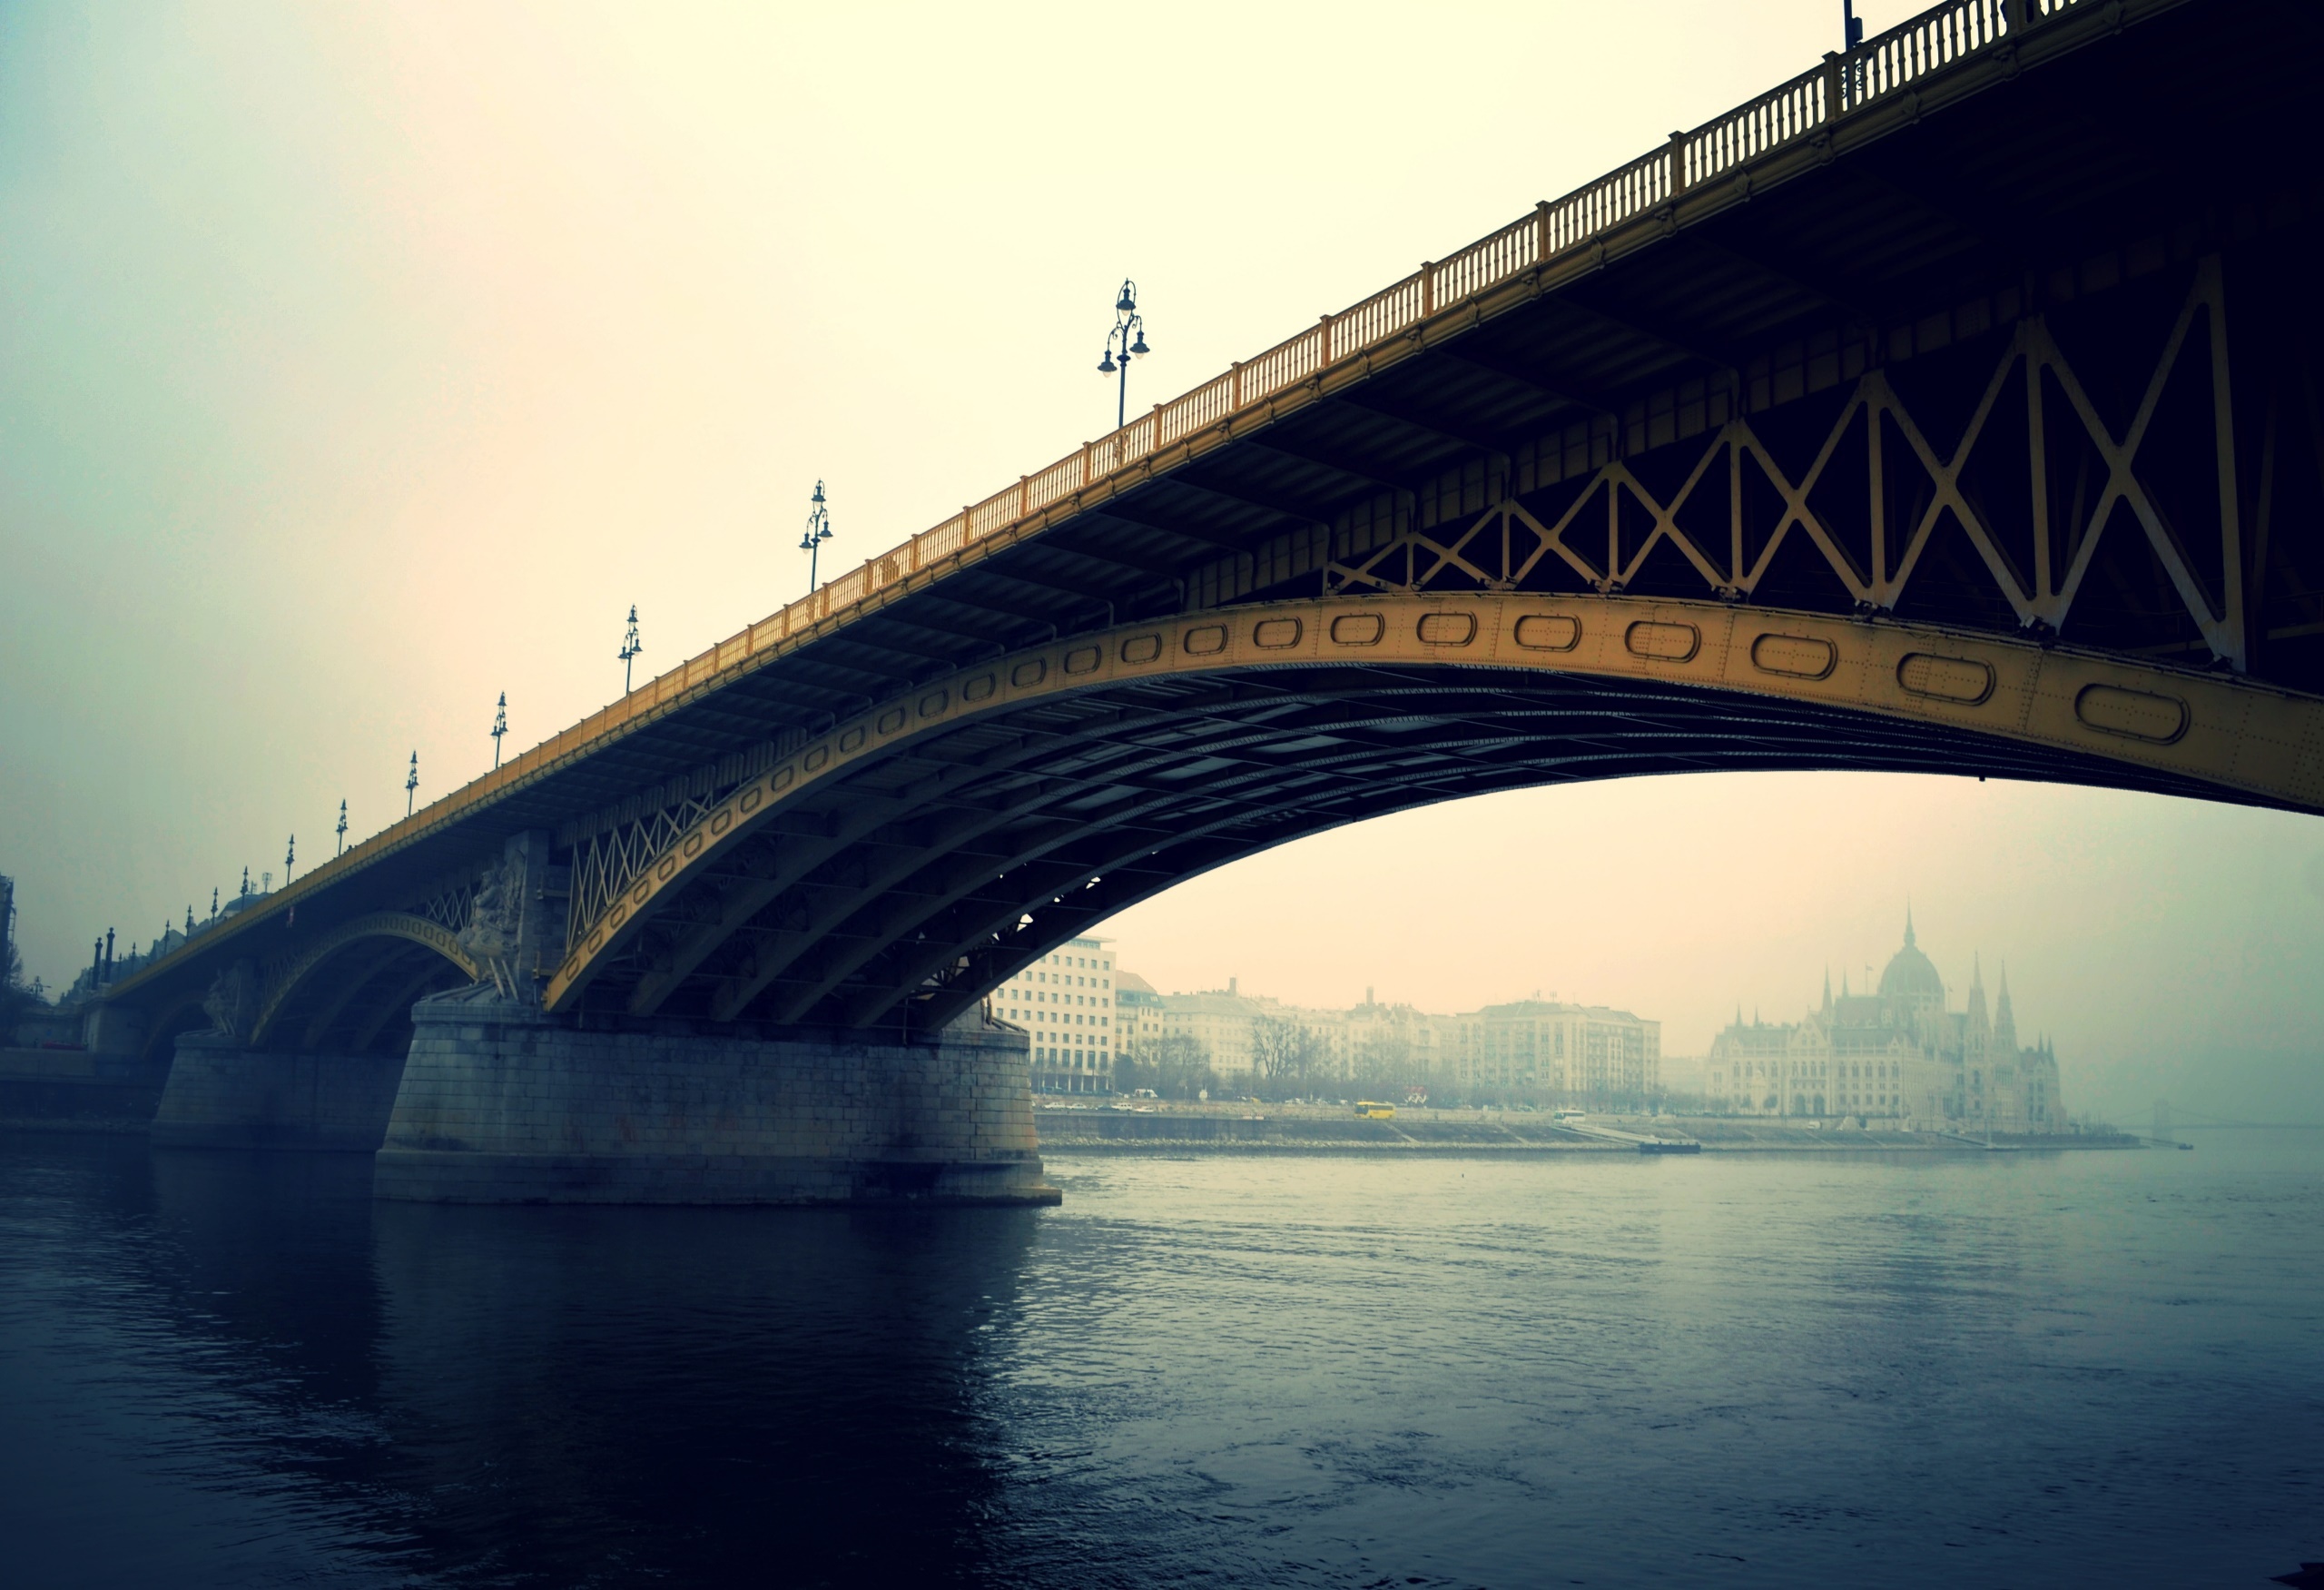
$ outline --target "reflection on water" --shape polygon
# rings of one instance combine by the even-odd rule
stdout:
[[[1056,1157],[1063,1210],[895,1212],[374,1207],[359,1158],[159,1152],[113,1139],[0,1139],[0,1515],[15,1585],[1315,1584],[2257,1583],[2324,1550],[2310,1445],[2324,1407],[2324,1141],[2243,1134],[2190,1154],[1538,1161]]]
[[[5,1346],[38,1334],[54,1359],[44,1420],[113,1425],[141,1490],[167,1493],[167,1516],[130,1529],[163,1537],[123,1543],[100,1506],[71,1529],[46,1530],[45,1583],[135,1583],[163,1563],[160,1579],[231,1584],[310,1575],[482,1583],[861,1582],[868,1564],[930,1581],[978,1576],[983,1516],[997,1485],[976,1396],[995,1318],[1009,1313],[1034,1212],[461,1209],[371,1204],[367,1162],[349,1156],[157,1152],[53,1141],[5,1163]],[[180,1561],[168,1542],[214,1505],[223,1524]],[[5,1445],[19,1452],[51,1437],[0,1413]],[[79,1575],[122,1551],[140,1571]]]
[[[860,1582],[872,1561],[924,1581],[963,1574],[980,1562],[980,1522],[997,1491],[990,1432],[976,1404],[993,1320],[1015,1312],[1017,1276],[1036,1232],[1034,1211],[820,1212],[640,1210],[472,1210],[389,1205],[379,1210],[376,1252],[389,1319],[382,1344],[382,1406],[392,1411],[400,1486],[431,1503],[419,1531],[432,1564],[467,1575],[520,1569],[566,1583],[593,1573],[617,1579],[675,1569],[688,1583],[756,1579]]]

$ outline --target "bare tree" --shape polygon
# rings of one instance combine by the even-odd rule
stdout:
[[[1209,1047],[1189,1034],[1174,1033],[1140,1042],[1123,1056],[1116,1067],[1116,1088],[1122,1092],[1148,1087],[1166,1099],[1194,1100],[1206,1091],[1214,1094],[1223,1091]]]
[[[1407,1032],[1390,1029],[1375,1029],[1366,1032],[1354,1058],[1354,1080],[1359,1091],[1376,1095],[1394,1091],[1417,1081],[1413,1044]]]
[[[1322,1037],[1306,1027],[1279,1017],[1260,1017],[1254,1024],[1252,1039],[1255,1077],[1265,1093],[1279,1098],[1312,1092],[1326,1071],[1327,1048]]]
[[[1299,1059],[1295,1026],[1279,1018],[1263,1016],[1254,1021],[1251,1036],[1254,1080],[1271,1092],[1291,1090],[1295,1079],[1294,1072]]]

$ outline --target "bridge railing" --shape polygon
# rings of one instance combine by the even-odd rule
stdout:
[[[1696,186],[1818,131],[1834,120],[2002,40],[2014,31],[2089,0],[1948,0],[1607,174],[1350,307],[1167,402],[835,579],[714,649],[716,657],[748,656],[812,626],[1012,525],[1138,465],[1157,451],[1398,337],[1436,314],[1581,248]],[[663,699],[664,680],[655,680],[635,694]]]
[[[2014,0],[1967,0],[1925,13],[1872,40],[1837,63],[1844,108],[1855,108],[1998,41],[2006,31]]]
[[[1724,173],[1822,125],[1827,115],[1827,75],[1820,71],[1793,79],[1693,133],[1681,138],[1684,185],[1690,187]]]

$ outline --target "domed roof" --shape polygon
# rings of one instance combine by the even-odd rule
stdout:
[[[1879,995],[1920,1008],[1943,1010],[1945,1002],[1945,984],[1935,966],[1917,947],[1908,908],[1903,948],[1887,963],[1879,983]]]

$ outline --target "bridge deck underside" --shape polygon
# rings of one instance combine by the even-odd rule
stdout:
[[[862,1026],[940,1024],[1039,953],[1134,902],[1236,857],[1346,823],[1450,798],[1547,784],[1663,773],[1840,767],[2184,787],[2074,755],[1890,719],[1648,682],[1524,676],[1488,668],[1335,667],[1164,680],[1066,697],[917,742],[803,800],[657,913],[625,954],[596,976],[581,1008],[596,1015]],[[1525,835],[1529,850],[1592,843],[1589,835]]]
[[[305,972],[256,1035],[259,1046],[272,1051],[346,1054],[400,1052],[411,1036],[410,1008],[418,1000],[468,983],[463,971],[429,946],[393,937],[366,937],[348,945]]]

